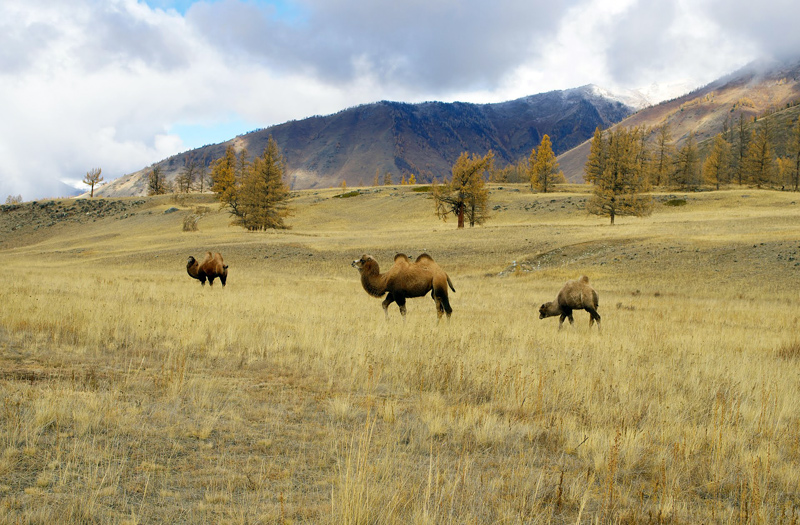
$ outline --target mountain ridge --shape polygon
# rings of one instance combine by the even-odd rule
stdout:
[[[337,186],[344,182],[350,186],[370,184],[377,173],[382,180],[387,172],[392,174],[394,183],[413,173],[418,181],[424,182],[449,176],[451,166],[463,151],[484,154],[491,148],[500,164],[513,163],[539,145],[543,134],[549,134],[556,154],[569,150],[589,138],[598,125],[606,127],[633,113],[635,108],[598,94],[592,85],[566,90],[557,90],[499,103],[480,104],[461,102],[424,102],[415,104],[390,101],[381,101],[345,109],[333,114],[291,121],[250,132],[221,143],[205,146],[178,154],[153,164],[160,167],[168,180],[173,181],[192,156],[208,166],[231,145],[237,152],[247,148],[250,158],[262,152],[270,135],[276,140],[286,160],[288,182],[295,189]],[[95,190],[97,196],[130,196],[146,194],[150,166],[123,176]]]

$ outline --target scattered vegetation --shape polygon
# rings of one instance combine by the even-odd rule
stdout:
[[[358,196],[361,194],[359,190],[354,190],[352,191],[332,196],[334,197],[332,198],[349,198]]]

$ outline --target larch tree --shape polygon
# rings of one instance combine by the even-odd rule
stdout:
[[[90,186],[90,197],[94,198],[93,197],[93,193],[95,186],[99,184],[104,179],[101,175],[101,168],[97,167],[99,168],[94,168],[87,172],[82,182],[85,184]]]
[[[772,183],[775,177],[776,166],[774,157],[771,134],[771,128],[768,120],[763,120],[761,125],[752,133],[747,155],[745,159],[745,166],[746,180],[758,188]]]
[[[285,180],[285,161],[275,140],[270,136],[262,156],[255,158],[252,164],[247,164],[244,168],[239,200],[242,213],[237,222],[249,230],[283,229],[287,228],[283,220],[290,213],[287,204],[289,196],[289,190]]]
[[[180,174],[176,178],[176,182],[178,186],[178,191],[182,193],[190,193],[195,186],[195,179],[197,178],[198,168],[197,163],[193,156],[189,156],[184,163],[184,168]]]
[[[750,134],[750,128],[748,123],[745,119],[743,114],[740,113],[735,133],[736,139],[734,160],[734,168],[738,184],[741,185],[746,181],[746,158],[748,154]]]
[[[704,162],[702,171],[705,182],[714,186],[719,191],[720,185],[729,182],[730,166],[730,146],[722,133],[716,135],[710,151]]]
[[[212,185],[211,190],[216,193],[222,207],[228,206],[232,215],[239,217],[243,210],[240,210],[239,193],[239,187],[242,181],[236,177],[236,170],[237,160],[235,151],[233,146],[229,145],[226,149],[225,154],[214,162],[211,171],[211,181]]]
[[[465,221],[469,221],[471,228],[476,224],[483,224],[488,218],[488,188],[485,181],[487,176],[493,169],[494,155],[491,150],[483,157],[476,154],[470,156],[467,152],[463,152],[452,167],[452,176],[451,180],[440,185],[434,183],[432,192],[438,218],[445,220],[449,214],[457,216],[458,228],[464,228]]]
[[[546,133],[543,137],[538,150],[533,149],[530,158],[530,174],[531,188],[546,193],[552,190],[555,184],[564,183],[566,179],[563,173],[559,168],[559,164],[553,151],[551,141],[549,136]]]
[[[619,128],[605,135],[598,128],[592,140],[589,161],[585,167],[586,181],[593,183],[593,193],[587,204],[587,211],[592,214],[609,217],[613,226],[616,216],[646,216],[652,212],[652,198],[644,193],[649,190],[649,183],[638,159],[640,155],[639,149],[642,144],[639,139],[639,130]]]
[[[789,182],[794,191],[800,191],[800,117],[792,128],[787,145],[787,152],[789,159],[791,159],[793,163],[793,168],[790,173]]]
[[[658,130],[656,138],[656,143],[653,161],[651,183],[656,186],[660,186],[667,183],[669,179],[671,169],[673,161],[674,149],[669,124],[665,122]]]
[[[153,165],[151,170],[148,175],[148,195],[159,195],[168,193],[171,189],[169,183],[166,179],[160,166],[156,165]]]
[[[687,190],[696,189],[701,185],[701,170],[700,159],[693,133],[690,133],[677,153],[674,161],[673,172],[671,180],[672,184]]]

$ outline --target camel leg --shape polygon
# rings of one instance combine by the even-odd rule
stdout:
[[[567,316],[565,315],[567,314],[562,314],[559,319],[559,324],[558,329],[561,330],[563,323]]]
[[[200,276],[201,286],[205,286],[206,282],[206,280],[205,276]]]
[[[209,285],[212,286],[213,286],[213,283],[215,278],[213,277],[209,277]]]
[[[394,300],[396,301],[398,305],[404,322],[406,321],[406,307],[405,303],[406,303],[405,297],[398,297]]]
[[[392,294],[388,293],[386,297],[382,303],[382,305],[385,315],[386,320],[388,321],[389,317],[388,310],[389,305],[393,302],[394,302],[394,298]]]
[[[594,324],[595,320],[597,322],[598,330],[600,330],[600,322],[601,318],[600,316],[595,309],[591,309],[587,308],[587,310],[590,314],[590,329],[593,324]]]

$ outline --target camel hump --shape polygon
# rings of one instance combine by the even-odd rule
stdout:
[[[419,255],[416,260],[415,262],[419,263],[425,261],[429,261],[433,262],[433,261],[432,257],[428,254],[426,253],[422,253],[424,254]]]
[[[406,262],[410,262],[410,260],[406,254],[402,253],[397,253],[394,257],[394,261],[397,261],[398,259],[408,261]]]
[[[579,281],[585,284],[588,284],[589,282],[589,277],[585,275],[584,275],[579,278]]]

